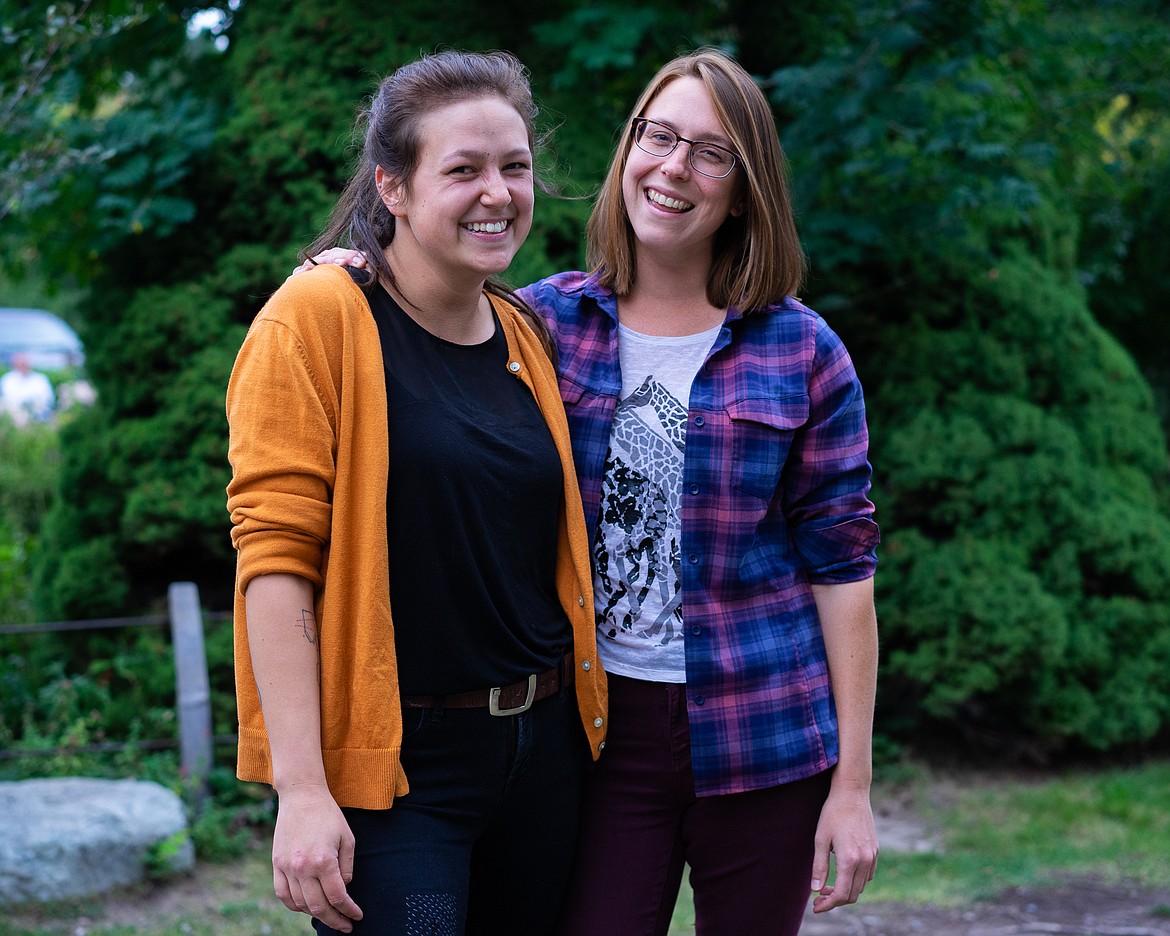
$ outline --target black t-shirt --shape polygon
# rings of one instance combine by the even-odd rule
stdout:
[[[406,314],[383,288],[375,287],[367,291],[381,340],[388,395],[389,449],[388,513],[390,594],[401,692],[405,695],[443,694],[508,684],[551,667],[572,642],[571,628],[554,590],[558,522],[563,496],[563,472],[552,437],[530,390],[508,370],[508,346],[499,322],[491,339],[475,346],[453,344],[429,333]]]

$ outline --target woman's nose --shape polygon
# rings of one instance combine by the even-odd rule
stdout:
[[[484,178],[484,186],[481,200],[487,204],[507,204],[511,199],[507,185],[499,173],[487,173]]]
[[[677,177],[687,175],[691,172],[689,144],[679,141],[674,150],[663,158],[663,171],[668,175]]]

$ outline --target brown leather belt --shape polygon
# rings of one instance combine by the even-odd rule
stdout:
[[[435,708],[439,706],[446,708],[488,708],[492,715],[506,716],[519,714],[529,709],[533,703],[556,694],[564,686],[572,685],[574,678],[574,653],[570,650],[557,665],[540,674],[533,674],[523,680],[507,686],[442,695],[420,696],[403,696],[400,703],[406,708]]]

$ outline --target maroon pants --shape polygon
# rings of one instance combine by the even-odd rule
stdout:
[[[726,795],[695,797],[684,686],[609,676],[610,727],[602,756],[587,775],[576,861],[557,936],[665,936],[676,902],[684,864],[689,865],[695,905],[697,936],[737,934],[796,936],[809,900],[815,829],[829,788],[830,773],[768,789]]]

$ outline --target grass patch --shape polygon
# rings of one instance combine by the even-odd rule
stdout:
[[[1170,763],[1155,763],[1136,768],[1101,771],[1073,771],[1056,776],[1014,777],[975,774],[956,780],[917,771],[875,790],[875,801],[896,791],[898,798],[909,800],[942,845],[939,853],[913,854],[882,852],[875,880],[866,887],[863,902],[883,901],[956,907],[990,899],[1012,886],[1042,886],[1081,877],[1140,886],[1164,886],[1170,878],[1170,856],[1163,843],[1170,840]],[[670,931],[671,936],[694,934],[694,910],[685,879]]]
[[[865,892],[869,899],[956,906],[989,898],[1009,886],[1040,885],[1087,874],[1104,881],[1153,886],[1170,879],[1170,856],[1161,844],[1170,840],[1170,764],[1160,763],[1127,770],[1071,773],[1039,781],[987,778],[986,783],[968,779],[955,787],[951,802],[924,805],[922,815],[939,833],[943,852],[924,855],[882,854],[877,878]]]
[[[919,855],[882,852],[876,880],[867,887],[863,900],[960,906],[991,898],[1009,886],[1039,886],[1081,876],[1142,886],[1163,886],[1170,877],[1170,856],[1162,844],[1170,839],[1170,766],[1170,762],[1101,772],[1081,771],[1032,778],[973,774],[958,780],[921,771],[877,787],[874,798],[908,800],[941,842],[940,853]],[[287,911],[272,894],[267,836],[259,835],[243,856],[221,864],[201,863],[190,877],[148,885],[125,892],[42,907],[7,909],[3,931],[8,936],[215,936],[232,933],[302,936],[308,931],[308,917]],[[685,880],[670,931],[671,936],[694,934],[694,912],[690,889]],[[1170,905],[1160,910],[1170,919]]]

